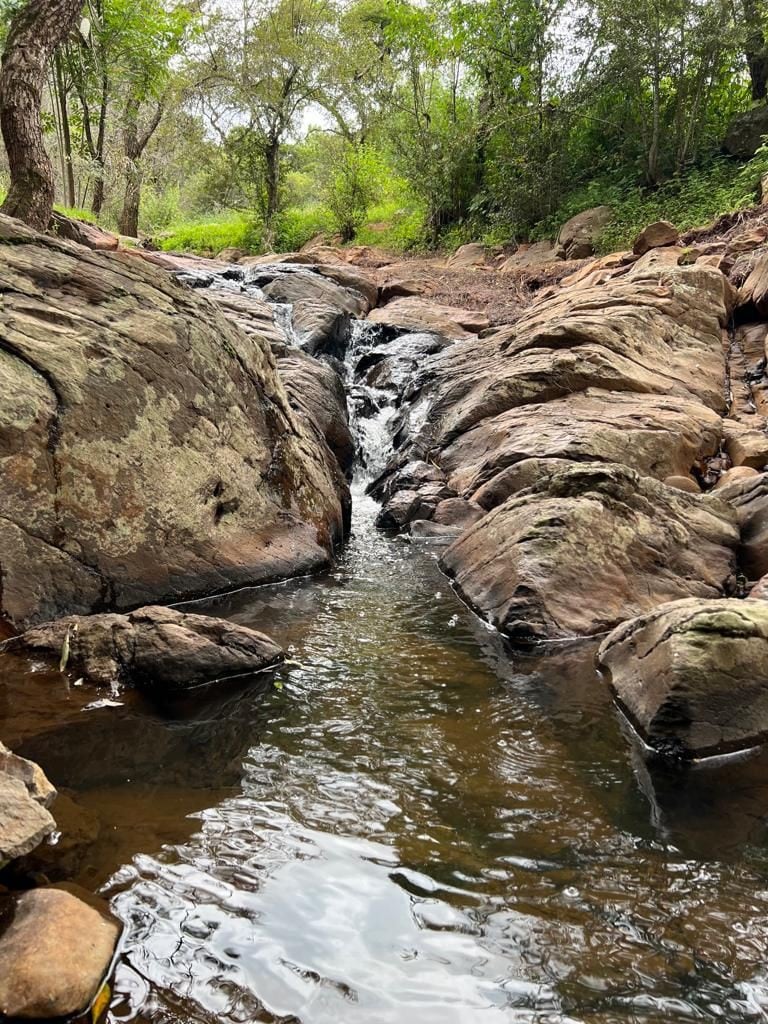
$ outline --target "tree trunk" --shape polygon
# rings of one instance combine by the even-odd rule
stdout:
[[[62,164],[64,175],[65,203],[71,210],[75,205],[75,184],[73,160],[67,93],[61,60],[57,54],[55,58],[55,77],[61,126]]]
[[[127,104],[124,116],[123,135],[126,181],[123,206],[118,223],[118,229],[121,234],[132,237],[138,237],[142,176],[141,157],[146,147],[160,123],[164,107],[162,101],[158,103],[157,108],[144,131],[139,133],[139,102],[132,98]]]
[[[279,181],[280,142],[273,138],[267,145],[265,153],[266,206],[265,217],[267,229],[271,230],[275,218],[279,209]]]
[[[38,230],[46,230],[50,221],[54,198],[54,184],[52,167],[44,145],[40,111],[47,64],[58,46],[69,34],[81,9],[82,0],[29,0],[11,21],[0,73],[0,127],[8,155],[11,179],[10,189],[0,212],[19,218]]]
[[[743,0],[743,6],[745,27],[744,50],[751,81],[751,96],[754,101],[764,101],[768,93],[768,49],[764,32],[760,6],[757,0]]]
[[[107,74],[103,72],[98,131],[93,157],[97,168],[97,174],[94,184],[94,192],[92,204],[92,212],[97,216],[101,213],[105,196],[105,165],[104,154],[109,96],[109,82]]]

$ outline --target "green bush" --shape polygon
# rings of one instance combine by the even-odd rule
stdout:
[[[318,203],[307,206],[288,208],[278,215],[276,224],[274,248],[279,251],[297,251],[311,239],[317,235],[331,232],[333,228],[332,218],[326,207]]]
[[[161,247],[166,251],[207,252],[217,253],[226,248],[240,248],[250,252],[260,252],[261,226],[252,218],[248,218],[240,214],[232,214],[213,221],[201,221],[181,223],[173,226],[160,240]]]

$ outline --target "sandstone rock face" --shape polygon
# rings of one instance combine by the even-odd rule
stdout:
[[[464,598],[490,623],[516,641],[596,634],[668,600],[691,596],[720,597],[734,571],[734,553],[739,538],[735,515],[728,505],[679,492],[618,465],[592,463],[559,469],[503,503],[466,531],[444,552],[441,564]]]
[[[768,602],[729,599],[703,600],[695,598],[664,604],[621,625],[607,637],[599,649],[599,662],[610,674],[610,681],[617,698],[644,740],[661,751],[691,757],[722,753],[753,745],[768,736]]]
[[[56,796],[56,792],[38,765],[14,754],[0,743],[0,865],[29,853],[55,829],[55,822],[48,809]]]
[[[95,685],[134,684],[162,689],[186,689],[217,679],[258,672],[278,665],[284,656],[281,648],[263,634],[224,620],[162,607],[145,607],[127,615],[109,614],[69,617],[34,627],[7,642],[7,649],[26,652],[59,661],[67,636],[70,650],[67,666],[72,673]]]
[[[679,234],[675,226],[667,221],[658,221],[647,226],[634,241],[633,248],[634,253],[641,256],[654,248],[677,245],[679,238]]]
[[[98,993],[112,962],[121,927],[105,910],[101,913],[69,892],[45,888],[26,892],[17,899],[10,923],[0,938],[0,1012],[12,1018],[39,1019],[65,1018],[88,1008]]]
[[[488,318],[482,313],[443,305],[424,299],[412,297],[395,298],[385,306],[374,309],[369,315],[368,319],[375,323],[401,330],[408,330],[416,332],[432,332],[450,339],[471,337],[490,326]]]
[[[17,221],[0,219],[2,306],[0,310],[0,465],[2,613],[19,627],[67,613],[124,608],[303,573],[325,565],[344,528],[338,469],[327,448],[321,448],[291,409],[266,339],[254,332],[247,338],[210,304],[137,255],[93,253],[71,243],[35,234]]]
[[[611,209],[606,206],[601,206],[583,211],[571,218],[561,227],[556,244],[556,251],[559,258],[576,260],[588,258],[594,254],[594,244],[600,232],[611,220]]]
[[[119,240],[117,236],[106,231],[93,224],[67,217],[54,211],[51,223],[51,227],[54,233],[60,237],[98,251],[116,251],[119,247]]]

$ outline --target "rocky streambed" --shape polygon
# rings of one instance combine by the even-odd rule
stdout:
[[[391,972],[392,1014],[359,976],[322,999],[321,937],[301,951],[292,940],[245,926],[239,909],[228,923],[235,947],[219,948],[208,930],[192,950],[184,924],[210,889],[220,907],[264,890],[273,853],[282,873],[303,841],[363,887],[351,903],[377,927],[370,900],[395,896],[359,866],[390,854],[343,844],[386,834],[399,892],[439,892],[435,921],[416,920],[415,959],[441,955],[424,943],[424,928],[479,935],[475,950],[452,948],[444,974],[419,975],[430,991],[427,1018],[472,1020],[486,1006],[560,1020],[662,1020],[676,999],[700,1017],[714,995],[656,995],[630,971],[641,1001],[617,1002],[623,966],[602,975],[609,1013],[562,987],[576,967],[576,936],[545,939],[546,959],[566,957],[568,971],[523,968],[496,926],[447,911],[467,879],[502,870],[488,846],[498,819],[532,801],[531,826],[571,851],[584,821],[576,811],[567,822],[534,794],[565,783],[552,757],[572,758],[567,722],[599,721],[599,740],[580,761],[588,777],[621,762],[651,805],[654,826],[676,831],[674,791],[720,806],[719,784],[664,774],[696,759],[754,749],[768,732],[766,485],[765,387],[768,233],[760,217],[683,246],[670,226],[654,226],[629,253],[577,264],[555,285],[540,287],[510,323],[491,325],[482,310],[458,308],[430,297],[430,279],[396,268],[351,265],[355,252],[327,250],[226,262],[139,252],[97,253],[2,220],[0,272],[4,275],[0,353],[8,400],[0,404],[1,610],[7,625],[4,737],[20,755],[0,759],[0,839],[11,887],[0,961],[38,932],[40,919],[14,894],[20,886],[74,877],[90,888],[126,862],[83,825],[83,791],[121,794],[167,775],[205,779],[181,808],[214,808],[214,796],[244,773],[245,791],[220,803],[221,827],[242,833],[242,844],[192,845],[152,866],[140,858],[111,882],[114,907],[125,924],[118,1016],[154,1016],[153,999],[189,978],[184,1015],[215,1011],[226,991],[254,1019],[349,1019],[416,1019],[405,975]],[[0,992],[0,1010],[12,1015],[63,1016],[96,998],[118,936],[106,915],[101,964],[42,1011],[20,1003],[51,977],[44,951]],[[526,683],[509,713],[521,724],[514,742],[548,750],[529,780],[521,762],[507,774],[491,755],[511,741],[506,724],[488,704],[498,677],[516,687]],[[299,999],[271,957],[259,956],[246,980],[234,966],[240,941],[277,941],[280,962],[295,964]],[[473,815],[470,800],[451,824],[438,808],[454,786],[483,803],[473,857],[461,855]],[[741,987],[759,985],[741,961],[717,982],[738,1019],[752,1019]],[[286,788],[265,766],[270,745],[298,776],[278,825],[268,787]],[[466,988],[472,963],[492,952],[510,983]],[[394,721],[403,707],[414,723],[381,743],[365,719]],[[742,771],[752,814],[765,776],[759,754]],[[334,789],[385,794],[365,812],[329,795]],[[416,751],[421,743],[439,761],[455,746],[448,775],[436,779]],[[531,854],[529,863],[558,887],[559,855]],[[321,716],[273,706],[286,685]],[[468,687],[438,716],[431,687],[460,687]],[[609,847],[625,815],[595,810]],[[112,748],[100,779],[95,738],[105,728]],[[292,932],[299,937],[324,906],[311,900]],[[489,712],[494,725],[483,739],[463,720]],[[333,782],[324,794],[312,780],[313,752]],[[504,827],[514,863],[516,886],[526,858]],[[279,837],[249,868],[262,829]],[[373,970],[392,967],[384,949],[361,958]],[[594,801],[595,786],[576,781],[570,795]],[[60,805],[34,760],[66,791]],[[653,843],[636,821],[636,794],[626,829]],[[587,904],[610,916],[609,900],[593,892]],[[29,713],[44,692],[53,693],[48,711]],[[580,679],[577,702],[564,695],[569,678]],[[491,885],[488,907],[511,904]],[[81,934],[72,904],[59,915]],[[528,943],[541,925],[516,924]],[[763,840],[739,825],[737,843]],[[179,706],[200,706],[183,727]],[[678,940],[656,936],[663,957]],[[298,746],[271,731],[298,730]],[[526,291],[513,264],[509,288]],[[291,882],[296,897],[317,878]],[[78,825],[58,824],[57,805]],[[328,707],[312,680],[330,689]],[[24,898],[49,899],[45,886]]]

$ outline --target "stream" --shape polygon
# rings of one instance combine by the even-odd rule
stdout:
[[[594,643],[558,645],[546,653],[514,654],[457,599],[437,565],[437,546],[381,533],[374,525],[378,507],[364,488],[379,465],[389,409],[383,408],[357,427],[367,457],[354,482],[352,535],[334,570],[320,577],[254,588],[187,606],[263,630],[286,648],[291,660],[272,680],[176,703],[158,704],[131,692],[107,705],[81,690],[64,692],[58,673],[6,670],[0,689],[0,725],[11,746],[36,761],[99,825],[99,835],[73,873],[75,882],[102,892],[127,927],[109,1016],[113,1022],[363,1024],[535,1024],[768,1020],[768,753],[673,772],[649,768],[593,666]]]

